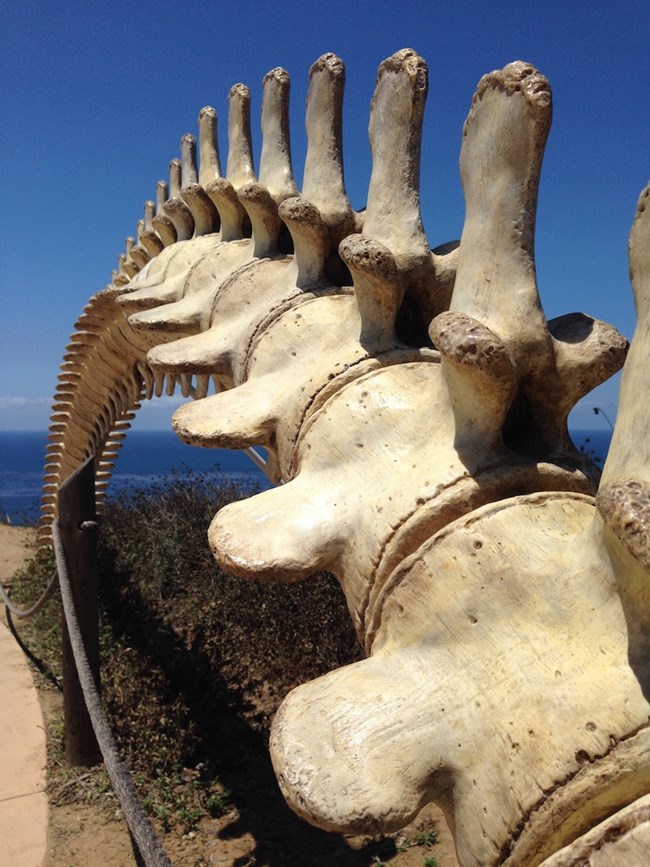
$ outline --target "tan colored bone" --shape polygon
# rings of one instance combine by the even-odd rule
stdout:
[[[159,341],[166,341],[199,331],[201,323],[208,323],[214,296],[231,273],[255,259],[270,257],[277,253],[281,225],[276,206],[288,192],[295,192],[290,160],[288,129],[289,78],[285,71],[277,69],[265,76],[262,114],[263,152],[259,183],[250,180],[237,190],[237,208],[231,208],[235,187],[228,181],[213,180],[208,189],[211,199],[225,211],[227,238],[232,239],[244,225],[239,213],[243,205],[252,226],[252,239],[248,241],[226,243],[219,235],[209,251],[192,244],[190,251],[197,265],[181,271],[175,266],[173,274],[166,274],[164,282],[145,292],[132,293],[121,302],[131,309],[136,305],[158,308],[134,315],[131,324],[137,329],[156,332]],[[252,171],[250,155],[250,130],[247,122],[249,102],[247,90],[238,85],[231,90],[231,126],[234,150],[233,169],[238,183]],[[159,308],[162,302],[168,303],[166,308]]]
[[[431,797],[440,798],[452,810],[445,794],[452,785],[462,792],[461,804],[453,810],[460,851],[466,863],[495,863],[514,835],[523,805],[536,803],[538,783],[521,780],[525,769],[546,756],[534,743],[512,765],[520,791],[493,789],[493,768],[479,786],[480,766],[474,770],[478,791],[470,798],[464,784],[479,746],[492,736],[480,727],[475,738],[469,731],[456,760],[454,742],[471,695],[459,692],[468,636],[459,627],[443,625],[442,636],[459,635],[458,675],[447,648],[437,664],[435,613],[442,597],[432,591],[430,608],[422,607],[421,664],[412,645],[417,642],[410,627],[414,603],[396,604],[398,620],[386,619],[396,596],[394,570],[405,555],[427,539],[451,538],[450,546],[461,544],[463,523],[484,514],[495,564],[501,561],[500,535],[512,523],[513,540],[529,540],[536,525],[540,542],[523,565],[516,556],[507,568],[519,571],[522,588],[552,580],[554,563],[574,557],[558,568],[573,575],[566,623],[585,592],[578,578],[611,587],[613,575],[595,554],[595,570],[583,570],[577,553],[582,543],[592,543],[593,504],[578,494],[520,496],[512,501],[512,514],[503,524],[502,508],[485,504],[538,487],[589,490],[589,482],[571,469],[514,458],[501,442],[500,431],[523,369],[510,333],[507,343],[484,324],[457,311],[438,317],[433,334],[443,355],[443,365],[415,361],[373,371],[340,385],[311,416],[299,443],[299,472],[287,486],[223,509],[211,526],[210,540],[218,560],[238,574],[269,578],[278,571],[291,581],[325,566],[339,574],[355,622],[374,658],[295,692],[277,719],[274,752],[277,769],[292,807],[324,827],[372,831],[401,826]],[[206,420],[221,432],[240,408],[240,428],[255,436],[269,436],[268,409],[250,413],[262,394],[271,391],[271,379],[254,382],[252,365],[245,386],[211,400],[226,413]],[[602,728],[621,738],[647,720],[648,707],[631,672],[623,676],[627,642],[617,640],[607,652],[615,663],[611,683],[628,698],[628,711],[614,723],[615,714],[603,719]],[[442,696],[451,710],[440,726],[430,721],[440,692],[433,674],[433,700],[416,692],[423,670],[436,672],[449,691]],[[560,783],[571,777],[586,739],[574,739],[570,731],[558,747]],[[513,665],[503,677],[517,683],[516,672],[531,665],[547,642],[542,627],[536,641],[524,640],[523,657],[512,649]],[[388,258],[372,260],[370,290],[395,281],[395,267]],[[419,561],[414,596],[423,601],[443,567],[422,569]],[[377,690],[388,696],[382,715],[372,721],[360,695],[377,704]],[[476,805],[489,802],[505,804],[499,816],[475,820]],[[444,573],[452,584],[440,607],[444,612],[457,591],[456,572],[446,565]],[[589,691],[575,699],[573,711],[579,715],[596,701]],[[566,528],[566,543],[555,561],[550,553],[560,542],[549,526]],[[316,731],[312,714],[331,725],[333,743]],[[618,601],[612,607],[613,632],[620,637],[623,614]],[[563,701],[584,684],[579,673],[569,687],[558,685]],[[492,603],[498,612],[513,595],[506,586]],[[562,638],[563,670],[577,651]],[[381,654],[384,639],[398,648],[390,659]],[[467,567],[477,584],[484,574],[470,560]],[[486,308],[493,316],[503,300],[498,296]],[[563,827],[553,839],[556,846],[570,832]],[[454,546],[448,562],[464,562]],[[426,418],[435,419],[435,436],[430,436]],[[590,654],[602,638],[596,627]],[[523,704],[532,708],[532,694],[525,691]],[[376,479],[381,487],[369,490],[369,479]],[[500,698],[502,710],[518,715]],[[497,658],[508,659],[507,651],[497,649]],[[500,254],[507,258],[512,250],[505,244]],[[584,623],[591,622],[591,609],[583,613]],[[426,557],[439,557],[435,544]],[[344,706],[349,695],[350,724]],[[322,298],[323,307],[339,300]],[[346,743],[365,745],[360,752]],[[201,404],[192,415],[200,421]],[[308,305],[295,309],[304,317]],[[255,417],[266,425],[255,429]],[[335,434],[345,429],[345,442]]]
[[[236,394],[223,394],[179,411],[174,422],[177,432],[189,442],[237,448],[261,443],[277,455],[283,478],[290,479],[292,451],[306,410],[337,371],[351,368],[370,356],[402,348],[407,355],[390,360],[387,354],[381,364],[410,359],[413,354],[395,336],[395,318],[404,293],[402,275],[411,271],[411,259],[417,258],[420,238],[416,238],[409,253],[408,241],[402,237],[401,256],[407,267],[400,270],[391,252],[374,240],[354,235],[340,243],[340,251],[354,278],[354,292],[333,298],[323,270],[332,233],[321,214],[333,215],[334,238],[346,221],[340,217],[347,211],[347,226],[355,225],[343,188],[340,136],[326,132],[340,128],[343,69],[335,57],[325,55],[312,68],[307,110],[310,166],[316,177],[304,177],[322,209],[297,198],[286,200],[280,208],[294,239],[295,255],[286,265],[267,263],[234,275],[222,289],[214,313],[214,325],[209,333],[151,352],[150,363],[165,370],[217,371],[237,385],[247,382]],[[422,110],[414,113],[405,129],[393,134],[394,149],[379,152],[373,162],[375,185],[393,169],[398,176],[411,173],[415,178],[408,205],[419,223],[418,168]],[[401,52],[390,67],[401,83],[397,93],[411,101],[422,101],[420,78],[412,76],[413,52]],[[387,113],[400,103],[391,95],[373,99],[373,110]],[[251,318],[252,305],[265,313],[265,320]],[[280,372],[294,384],[287,391]],[[426,75],[425,63],[419,58],[417,67]],[[228,304],[229,293],[236,303]]]
[[[375,357],[374,368],[421,359],[424,363],[423,382],[431,380],[425,403],[411,414],[406,430],[396,436],[406,438],[411,457],[403,462],[409,475],[414,464],[427,468],[427,492],[404,482],[408,504],[385,506],[388,526],[396,527],[418,511],[415,504],[430,502],[440,483],[436,465],[444,468],[444,486],[472,475],[472,467],[484,466],[496,477],[511,463],[516,481],[506,481],[513,491],[534,489],[533,477],[541,471],[533,464],[516,468],[501,442],[501,430],[519,378],[505,347],[500,347],[501,367],[494,364],[493,348],[501,342],[495,334],[476,356],[477,342],[471,338],[463,360],[458,359],[462,338],[453,352],[447,337],[446,382],[440,382],[440,371],[429,366],[427,357],[411,352],[396,340],[394,326],[403,290],[402,273],[390,251],[365,236],[351,236],[340,249],[354,276],[354,296],[303,298],[285,312],[255,329],[258,333],[251,344],[246,335],[246,311],[223,307],[215,320],[214,333],[152,352],[150,359],[162,368],[230,372],[239,389],[178,410],[174,420],[175,430],[189,442],[233,448],[261,444],[275,451],[285,481],[296,475],[302,459],[318,462],[322,448],[313,448],[314,438],[325,443],[346,412],[346,403],[337,406],[331,421],[329,407],[321,423],[317,417],[327,400],[333,405],[335,387],[343,387],[372,370],[367,361]],[[420,108],[408,126],[390,125],[403,130],[404,147],[394,131],[391,151],[377,153],[372,176],[379,179],[393,169],[397,176],[418,174]],[[408,104],[421,98],[420,79],[426,71],[422,61],[414,61],[413,52],[403,52],[382,66],[399,79],[397,91]],[[589,482],[577,470],[574,456],[565,470],[542,470],[537,483],[558,487],[562,476],[569,488],[589,489]],[[228,530],[229,545],[221,544],[219,528],[213,528],[213,543],[223,562],[231,566],[236,558],[240,574],[246,573],[242,557],[234,553],[239,535]],[[355,543],[358,557],[353,566],[329,563],[339,574],[363,574],[364,558],[373,563],[378,555]],[[373,107],[387,120],[392,103],[386,96],[386,82],[380,77]],[[401,430],[399,418],[388,423],[377,409],[374,423],[364,420],[370,431]],[[435,419],[440,432],[440,452],[431,447],[427,415]],[[400,386],[386,374],[387,387],[379,376],[372,381],[374,389],[407,389],[408,376]],[[244,286],[245,274],[232,278],[233,292],[247,299],[254,293]],[[449,418],[455,400],[457,413],[464,406],[464,419],[456,418],[456,431],[453,435],[442,420]],[[335,499],[344,498],[335,472],[328,475],[327,488]],[[256,575],[266,571],[265,560],[255,542],[249,561],[257,563]],[[328,516],[332,535],[346,531],[345,520],[351,520],[347,513],[336,522]],[[381,540],[383,535],[364,525],[354,535]],[[416,185],[411,191],[408,204],[419,221]],[[412,258],[403,238],[401,252],[409,274]],[[382,223],[369,208],[364,228]],[[248,514],[251,535],[268,542],[255,528],[257,522]],[[371,456],[354,459],[366,474]],[[396,442],[390,448],[384,443],[387,456],[404,448]],[[416,522],[432,532],[431,516]],[[341,446],[351,462],[355,446]],[[178,367],[166,367],[176,351]],[[422,443],[411,429],[427,432]],[[411,544],[419,537],[410,525]],[[296,560],[290,551],[281,562]],[[482,488],[496,494],[490,483]],[[230,512],[223,517],[230,528]],[[275,285],[270,274],[265,285]],[[484,368],[472,362],[486,360]],[[420,77],[411,75],[414,64]],[[486,401],[490,388],[495,396]],[[404,166],[396,157],[403,154]]]
[[[612,327],[580,314],[570,314],[547,324],[538,295],[534,258],[534,238],[537,198],[544,149],[551,123],[551,93],[547,80],[531,65],[518,61],[481,78],[463,133],[460,166],[467,207],[456,277],[450,309],[472,317],[500,336],[517,364],[521,385],[507,425],[518,438],[526,428],[529,432],[525,449],[531,454],[571,448],[566,425],[569,412],[581,397],[621,367],[628,344]],[[492,146],[497,129],[499,133],[498,146]]]
[[[232,87],[228,96],[229,106],[228,134],[229,144],[226,178],[216,178],[206,184],[206,191],[214,202],[220,215],[222,240],[227,241],[241,239],[246,233],[246,214],[237,197],[237,190],[243,186],[256,181],[251,148],[250,111],[250,91],[244,84],[237,84]]]
[[[181,196],[192,216],[194,225],[194,237],[216,233],[219,228],[219,216],[213,203],[202,186],[199,182],[196,158],[196,139],[190,135],[184,135],[181,141],[181,156],[183,168],[183,186],[181,190]],[[207,123],[212,117],[203,110],[199,117],[200,131],[205,135],[216,134],[216,128],[212,129]],[[212,142],[213,146],[209,151],[205,145],[203,149],[204,153],[208,150],[208,162],[213,165],[216,157],[216,143],[213,137]]]
[[[342,134],[342,111],[345,70],[343,63],[336,55],[329,53],[320,57],[309,70],[310,81],[305,122],[308,143],[305,161],[302,195],[309,203],[317,208],[323,220],[330,227],[332,248],[336,249],[343,238],[357,229],[357,217],[352,211],[345,187],[344,178]]]
[[[178,384],[186,396],[206,396],[209,378],[203,377],[196,381],[186,375],[152,373],[145,360],[145,352],[154,343],[150,334],[137,335],[123,318],[124,310],[152,306],[181,295],[187,273],[209,248],[222,241],[212,230],[216,227],[214,205],[199,190],[193,137],[185,137],[181,143],[182,161],[171,161],[169,195],[165,183],[159,184],[157,191],[157,214],[153,215],[151,206],[145,206],[145,224],[142,231],[143,249],[155,257],[146,263],[138,262],[133,241],[127,241],[127,254],[121,256],[112,287],[91,299],[72,352],[66,363],[57,392],[57,407],[52,422],[52,444],[46,467],[48,486],[43,505],[43,540],[48,537],[50,521],[55,513],[54,490],[57,484],[91,453],[99,454],[102,480],[97,487],[103,490],[115,456],[111,432],[128,423],[141,398],[173,392]],[[201,114],[199,124],[202,158],[202,180],[217,180],[218,168],[215,133],[216,116],[209,109]],[[246,135],[245,122],[238,142],[240,157],[239,162],[232,153],[232,164],[240,169],[239,182],[247,175],[242,145]],[[194,218],[182,198],[182,194],[194,209]],[[122,303],[117,298],[126,289]]]
[[[642,195],[630,242],[631,271],[640,320],[625,369],[619,416],[626,438],[618,425],[594,512],[592,500],[572,493],[539,494],[486,505],[440,530],[397,568],[382,590],[381,623],[373,638],[371,658],[294,690],[275,718],[271,742],[273,761],[285,795],[296,811],[321,827],[378,830],[403,825],[432,797],[448,812],[462,864],[574,864],[596,836],[610,865],[622,854],[613,823],[610,834],[588,830],[617,810],[646,795],[650,787],[650,653],[650,559],[648,555],[650,500],[646,467],[635,460],[646,444],[647,386],[637,378],[645,363],[650,286],[644,257],[650,237],[650,221],[644,218],[648,189]],[[631,852],[641,853],[639,831]],[[633,412],[636,428],[624,430]],[[639,816],[638,828],[646,828],[648,817]],[[626,446],[636,436],[636,450]]]
[[[176,229],[170,218],[166,213],[164,207],[168,197],[169,186],[167,182],[160,180],[156,187],[156,212],[152,220],[153,227],[161,239],[165,247],[172,245],[177,241]]]
[[[152,200],[147,200],[144,206],[144,224],[142,233],[139,235],[140,243],[149,253],[152,258],[158,255],[163,248],[163,244],[158,234],[154,231],[152,222],[154,214],[155,205]]]
[[[269,190],[261,183],[244,185],[239,192],[239,200],[246,206],[253,228],[251,247],[244,249],[234,268],[222,269],[209,256],[193,274],[183,301],[146,317],[140,316],[133,320],[136,326],[165,320],[170,330],[180,334],[182,330],[207,332],[154,350],[149,359],[153,366],[171,373],[181,371],[218,373],[229,381],[240,381],[250,337],[262,320],[309,291],[334,291],[324,271],[331,245],[345,226],[353,226],[355,221],[343,188],[341,136],[327,131],[341,129],[343,64],[329,55],[312,67],[308,105],[308,164],[312,168],[305,172],[305,182],[316,196],[325,216],[316,205],[296,196],[281,201],[279,209]],[[274,143],[284,155],[288,148],[283,120],[288,94],[286,78],[275,73],[265,78],[267,135],[282,136]],[[294,240],[295,256],[271,259],[265,258],[276,252],[282,214]],[[285,177],[288,163],[284,156],[278,165],[267,160],[265,170],[269,184],[273,186],[275,176]],[[215,258],[225,255],[225,250],[215,253]],[[272,123],[273,111],[278,115]]]
[[[629,240],[629,252],[630,272],[634,293],[638,321],[621,383],[618,415],[609,455],[603,471],[603,484],[620,477],[632,477],[646,482],[650,481],[650,416],[648,412],[649,386],[647,371],[647,360],[650,355],[650,185],[640,195]]]
[[[223,242],[241,239],[244,220],[243,211],[229,180],[215,176],[219,169],[219,157],[215,135],[216,129],[216,111],[207,108],[200,111],[199,126],[202,159],[208,160],[206,165],[201,164],[200,173],[206,181],[206,193],[219,210],[220,232],[196,237],[185,243],[176,243],[162,256],[129,285],[128,292],[120,301],[126,310],[133,311],[150,309],[179,300],[185,294],[187,281],[195,265],[201,262],[211,250],[219,248]],[[231,89],[229,121],[229,150],[228,171],[233,171],[236,184],[249,177],[252,168],[250,149],[250,94],[242,84]],[[224,208],[224,198],[214,193],[215,189],[230,190],[236,201],[236,207],[232,209]]]
[[[169,197],[163,206],[163,210],[174,226],[177,241],[184,241],[190,239],[194,232],[194,222],[191,212],[181,197],[181,190],[184,185],[183,170],[183,161],[174,157],[170,163],[169,174],[170,172]],[[185,163],[185,172],[190,167],[186,158]]]
[[[277,203],[299,192],[294,180],[291,163],[289,117],[289,98],[290,82],[288,73],[279,67],[270,71],[263,79],[263,91],[261,124],[262,128],[262,149],[260,159],[259,179]]]
[[[369,131],[373,162],[363,233],[391,249],[403,273],[406,293],[415,298],[422,312],[425,325],[437,313],[448,307],[455,270],[456,253],[454,249],[433,257],[422,227],[419,200],[419,187],[421,127],[428,88],[427,64],[412,49],[404,49],[386,60],[379,67],[376,86],[371,107]],[[401,132],[408,128],[418,132],[410,138]]]

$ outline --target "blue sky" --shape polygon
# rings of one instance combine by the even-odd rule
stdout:
[[[198,111],[206,104],[217,108],[222,162],[225,168],[227,91],[234,82],[247,82],[253,93],[253,135],[259,155],[259,104],[262,76],[274,66],[285,66],[292,78],[292,144],[294,172],[300,185],[304,153],[304,108],[309,66],[322,52],[333,51],[344,59],[347,71],[344,131],[346,181],[353,206],[364,205],[371,166],[367,134],[368,111],[378,64],[401,47],[414,47],[429,63],[429,85],[421,171],[423,219],[431,247],[461,236],[464,208],[458,168],[462,126],[480,75],[516,59],[531,61],[550,79],[554,101],[554,120],[542,174],[537,231],[538,284],[548,318],[577,309],[606,320],[631,338],[635,320],[625,247],[638,195],[650,176],[649,67],[650,7],[646,0],[529,3],[495,2],[331,2],[301,5],[242,2],[43,3],[26,1],[6,6],[0,38],[0,71],[3,83],[0,155],[4,204],[0,261],[1,326],[0,429],[45,429],[59,364],[75,320],[89,297],[107,284],[127,235],[133,234],[145,200],[153,197],[156,181],[166,176],[183,132],[196,133]],[[587,398],[573,417],[574,427],[599,427],[605,423],[591,411],[596,404],[615,416],[617,385],[614,381]],[[141,411],[140,428],[168,427],[173,402],[162,400]]]

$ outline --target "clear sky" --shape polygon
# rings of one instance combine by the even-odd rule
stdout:
[[[23,0],[5,5],[0,35],[2,218],[0,265],[0,429],[45,429],[60,361],[74,323],[88,298],[107,284],[127,235],[133,234],[145,200],[153,197],[157,179],[166,177],[183,132],[196,133],[198,111],[212,104],[219,114],[221,157],[225,169],[227,92],[233,83],[242,81],[252,88],[254,141],[259,155],[259,105],[262,77],[271,67],[285,66],[292,80],[292,142],[294,173],[300,185],[304,154],[304,108],[309,66],[319,55],[332,50],[345,61],[347,73],[344,130],[346,183],[354,208],[364,206],[369,176],[368,111],[378,64],[401,47],[414,47],[429,63],[429,86],[421,171],[423,219],[431,247],[460,236],[465,212],[457,165],[463,124],[478,80],[484,73],[518,59],[531,62],[549,78],[553,90],[554,120],[542,174],[536,242],[539,289],[548,318],[577,310],[609,321],[631,338],[635,319],[627,262],[627,239],[638,195],[650,176],[649,60],[650,6],[646,0],[513,2],[403,2],[336,0],[321,3],[217,2],[39,2]],[[573,417],[574,427],[600,427],[604,422],[591,411],[596,404],[615,416],[617,382],[612,382],[588,397]],[[154,401],[142,412],[139,427],[159,428],[169,425],[170,401]]]

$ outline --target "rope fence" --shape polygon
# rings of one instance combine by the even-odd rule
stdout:
[[[53,542],[63,607],[79,679],[92,725],[106,769],[126,819],[128,826],[147,867],[173,867],[138,798],[134,784],[120,756],[107,719],[104,713],[86,653],[76,614],[61,535],[60,523],[58,519],[53,523]]]
[[[53,595],[58,585],[58,580],[57,571],[55,568],[45,590],[35,604],[27,609],[20,609],[11,602],[6,588],[0,583],[0,597],[4,603],[8,611],[15,617],[21,619],[25,619],[35,615],[40,611]]]
[[[66,687],[71,694],[75,691],[76,684],[67,685],[65,676],[66,634],[85,707],[79,706],[88,716],[94,737],[130,832],[136,863],[148,867],[173,867],[141,804],[134,783],[119,754],[109,723],[102,706],[95,675],[90,662],[76,609],[73,589],[67,560],[60,519],[56,518],[52,526],[52,537],[56,566],[45,590],[31,608],[21,609],[13,604],[5,588],[0,583],[0,596],[6,607],[8,623],[19,644],[31,659],[36,660],[27,650],[13,627],[11,616],[26,619],[38,613],[53,595],[58,585],[60,590],[64,619],[64,704],[66,700]],[[72,512],[84,511],[89,502],[88,484],[92,487],[92,500],[94,513],[94,470],[90,459],[63,483],[59,492],[59,502],[61,507],[61,494],[73,504]],[[70,510],[61,508],[68,526],[73,523],[82,540],[98,529],[100,523],[95,519],[76,520]],[[79,544],[74,557],[77,571],[89,547]],[[80,744],[76,754],[82,758],[91,756],[81,731]],[[75,585],[79,594],[79,584],[85,583],[75,574]],[[83,728],[78,712],[74,722]],[[68,531],[66,539],[71,539]]]

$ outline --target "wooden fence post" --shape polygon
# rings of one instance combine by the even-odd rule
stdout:
[[[58,494],[58,502],[61,539],[67,565],[73,598],[82,637],[92,674],[99,689],[99,629],[96,556],[96,532],[92,529],[82,529],[83,522],[96,523],[95,498],[95,474],[94,459],[90,458],[61,484]],[[93,766],[102,760],[86,707],[71,648],[65,616],[63,616],[62,630],[63,654],[64,714],[65,759],[70,765]]]

